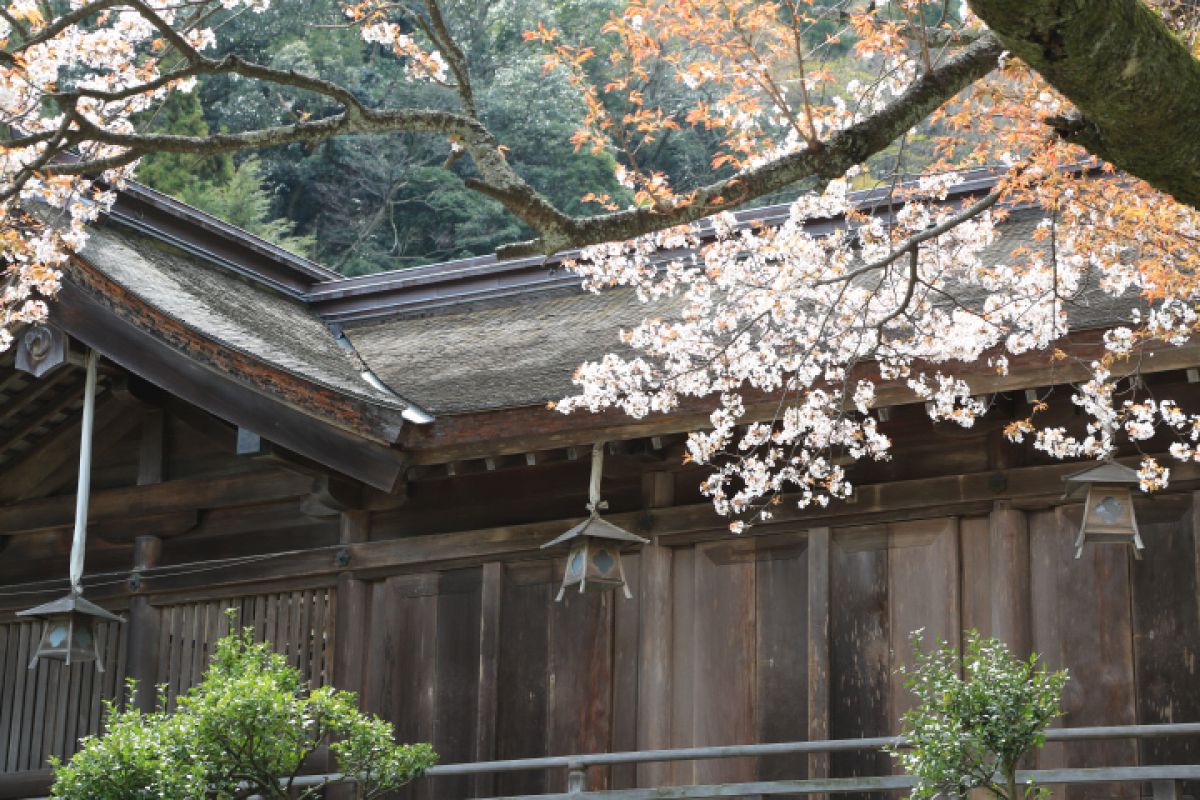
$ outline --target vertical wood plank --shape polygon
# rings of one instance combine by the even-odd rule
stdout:
[[[830,739],[830,608],[831,532],[828,527],[809,530],[807,554],[807,640],[808,644],[807,739],[811,741]],[[811,754],[807,760],[807,777],[814,778],[828,777],[830,773],[829,754]]]
[[[325,669],[326,649],[330,641],[327,617],[327,600],[332,592],[326,589],[319,589],[314,592],[313,598],[312,637],[307,669],[310,685],[315,688],[327,684],[328,680]]]
[[[756,741],[795,741],[808,739],[810,718],[808,703],[811,640],[809,636],[809,582],[808,545],[805,541],[759,552],[755,564],[756,620]],[[758,759],[758,780],[794,779],[807,777],[807,759],[793,756],[764,756]]]
[[[505,642],[500,652],[498,680],[503,689],[498,696],[498,716],[496,734],[497,755],[501,759],[534,757],[546,753],[550,744],[547,740],[549,616],[555,593],[553,563],[545,562],[507,565],[501,607],[501,626]],[[498,775],[496,780],[497,792],[502,795],[535,794],[545,791],[546,775],[540,772],[522,772]]]
[[[726,558],[727,549],[719,542],[712,545],[698,545],[694,565],[696,620],[695,656],[698,663],[693,682],[694,734],[697,746],[752,742],[757,732],[755,705],[757,673],[755,667],[756,644],[755,561],[751,558]],[[753,779],[756,764],[753,758],[698,762],[694,769],[699,783],[723,783]]]
[[[992,635],[991,548],[989,517],[960,518],[959,529],[961,571],[960,590],[962,609],[962,627],[964,631],[975,630],[985,637]]]
[[[1014,653],[1022,657],[1028,657],[1032,646],[1030,592],[1030,559],[1028,523],[1024,512],[1011,508],[1007,502],[999,501],[989,517],[989,545],[990,583],[992,594],[996,601],[991,604],[991,635],[1004,641]]]
[[[185,603],[180,606],[177,627],[174,633],[176,640],[176,649],[172,659],[173,675],[177,690],[172,699],[173,705],[179,694],[185,693],[192,685],[191,673],[192,653],[194,642],[194,621],[196,608],[193,604]]]
[[[1075,505],[1030,515],[1030,541],[1033,569],[1031,584],[1034,613],[1034,650],[1042,654],[1049,669],[1067,668],[1072,676],[1064,689],[1062,726],[1067,727],[1132,724],[1136,719],[1133,680],[1133,662],[1128,558],[1127,548],[1108,545],[1086,547],[1081,559],[1075,560],[1073,542],[1082,509]],[[1048,746],[1039,756],[1039,766],[1085,767],[1098,765],[1115,766],[1136,764],[1136,744],[1128,739],[1073,743],[1067,748]],[[1137,786],[1126,784],[1095,785],[1068,788],[1058,794],[1071,800],[1086,798],[1130,798],[1137,795]]]
[[[18,662],[20,669],[15,673],[14,702],[11,731],[13,735],[9,741],[8,770],[15,771],[22,768],[22,754],[21,743],[27,741],[28,722],[30,715],[31,698],[35,677],[28,667],[32,652],[36,646],[36,638],[39,634],[39,628],[30,622],[20,625],[20,648],[18,652]]]
[[[694,687],[696,667],[695,594],[694,572],[696,551],[694,546],[671,548],[672,558],[672,602],[673,616],[671,629],[672,675],[670,683],[671,695],[671,747],[690,747],[696,744],[694,733]],[[679,785],[695,783],[694,762],[681,761],[671,763],[671,783]]]
[[[17,655],[19,648],[19,622],[3,625],[2,635],[4,642],[3,657],[0,661],[0,731],[0,772],[8,771],[8,749],[6,744],[14,734],[12,727],[12,711],[17,700],[14,689],[17,677]],[[25,665],[20,665],[21,670]]]
[[[612,627],[613,603],[617,598],[614,592],[567,592],[562,601],[550,605],[550,646],[548,652],[549,692],[547,712],[549,754],[561,755],[602,751],[608,747],[612,683]],[[596,768],[588,771],[588,789],[604,789],[607,783],[607,770]],[[565,775],[557,771],[549,776],[551,792],[566,789]]]
[[[1192,534],[1195,524],[1196,503],[1193,498],[1193,506],[1183,518],[1175,521],[1138,525],[1146,547],[1144,559],[1130,561],[1133,603],[1134,657],[1137,692],[1137,724],[1155,724],[1200,719],[1200,691],[1196,690],[1200,665],[1200,616],[1196,604],[1187,601],[1200,593],[1200,586],[1195,569],[1196,541]],[[1139,762],[1143,764],[1173,764],[1200,763],[1200,742],[1188,736],[1139,739]],[[1184,782],[1181,795],[1200,796],[1200,782]]]
[[[942,642],[959,643],[961,629],[958,594],[960,585],[957,518],[944,518],[891,524],[889,528],[888,571],[888,591],[889,625],[892,655],[890,688],[889,733],[899,733],[899,717],[915,703],[915,699],[903,685],[903,677],[897,672],[902,665],[913,665],[912,632],[922,630],[926,648],[936,647]]]
[[[67,692],[67,701],[61,743],[61,754],[68,757],[75,752],[78,738],[79,714],[81,699],[85,677],[89,676],[95,672],[95,664],[85,664],[71,670],[70,680]]]
[[[433,666],[436,677],[432,714],[436,722],[432,743],[444,763],[473,761],[476,742],[475,725],[478,718],[478,666],[480,658],[480,571],[475,568],[440,572],[436,598],[436,662]],[[471,794],[471,776],[462,776],[425,783],[427,790],[436,790],[435,797],[458,800]]]
[[[499,562],[484,563],[481,569],[480,611],[478,632],[479,642],[479,656],[476,694],[477,698],[476,711],[474,761],[493,761],[497,756],[498,678],[501,622],[504,581],[504,565]],[[495,775],[476,775],[473,784],[475,797],[489,797],[495,794]]]
[[[889,714],[890,657],[890,617],[888,605],[888,531],[883,525],[834,530],[831,541],[830,596],[839,600],[830,607],[830,737],[836,739],[888,735],[892,726]],[[889,774],[892,768],[891,759],[881,752],[831,753],[830,770],[834,778]]]
[[[657,544],[645,545],[639,555],[638,598],[641,614],[638,650],[636,749],[660,749],[672,746],[672,723],[674,659],[674,647],[673,554],[671,549]],[[636,777],[638,786],[667,785],[670,781],[672,765],[667,763],[637,765]],[[691,654],[680,654],[685,659]]]
[[[106,673],[93,675],[94,689],[89,699],[90,707],[88,711],[89,725],[89,733],[98,733],[102,727],[103,719],[102,700],[111,697],[108,693],[108,685],[107,672],[110,668],[109,654],[114,636],[113,625],[121,623],[102,623],[97,630],[97,642],[101,656],[104,661]]]
[[[612,752],[638,750],[639,645],[643,599],[641,589],[641,553],[628,553],[623,558],[626,578],[633,590],[633,597],[629,599],[614,593],[613,614],[613,626],[611,735],[606,747]],[[609,775],[609,787],[614,789],[633,788],[636,784],[636,765],[612,765]]]

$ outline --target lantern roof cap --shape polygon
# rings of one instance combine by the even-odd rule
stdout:
[[[1079,496],[1089,485],[1098,484],[1138,484],[1141,480],[1136,470],[1115,462],[1107,461],[1096,463],[1081,471],[1064,476],[1063,480],[1067,485],[1066,497]]]
[[[30,609],[16,612],[16,616],[23,617],[45,617],[67,613],[78,613],[112,621],[123,621],[121,617],[108,611],[86,599],[76,592],[70,592],[65,596],[58,599]]]
[[[624,530],[602,519],[597,513],[593,512],[588,518],[553,540],[542,545],[543,549],[558,545],[583,536],[646,544],[649,540]]]

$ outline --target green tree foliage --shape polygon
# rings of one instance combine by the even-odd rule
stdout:
[[[293,233],[294,225],[289,219],[271,216],[271,197],[264,188],[260,162],[256,156],[249,156],[238,165],[229,179],[220,183],[196,182],[179,193],[180,199],[228,222],[295,253],[306,254],[313,245],[312,237]]]
[[[213,659],[200,684],[179,697],[175,712],[166,712],[161,694],[157,711],[149,713],[107,705],[104,736],[84,738],[80,751],[65,765],[52,758],[54,777],[52,797],[67,800],[233,800],[257,795],[275,800],[319,798],[324,785],[299,789],[291,784],[317,749],[328,745],[342,774],[358,777],[361,797],[374,798],[400,788],[437,761],[429,744],[395,745],[391,724],[359,711],[355,695],[328,687],[310,690],[301,673],[264,643],[255,643],[250,628],[219,640]]]
[[[143,159],[138,168],[138,180],[162,192],[178,197],[204,183],[219,184],[226,182],[232,177],[234,170],[232,157],[226,154],[202,159],[190,154],[164,152],[152,154]],[[158,132],[192,136],[207,136],[211,131],[203,115],[199,97],[195,92],[170,94],[160,107],[143,115],[138,121],[146,129]]]
[[[178,198],[200,209],[296,253],[307,254],[313,243],[312,237],[294,234],[295,224],[289,220],[275,215],[271,195],[264,183],[261,162],[257,156],[246,157],[237,167],[229,154],[200,159],[193,155],[167,152],[151,154],[138,165],[138,179],[152,188]],[[196,92],[171,94],[159,108],[144,115],[139,121],[146,129],[181,135],[206,136],[212,131],[203,115],[200,100]]]
[[[1062,713],[1060,706],[1062,690],[1068,676],[1066,671],[1049,672],[1034,653],[1028,660],[1015,657],[999,639],[982,638],[976,631],[968,631],[964,654],[943,642],[938,649],[925,650],[920,630],[913,634],[916,663],[912,668],[902,669],[906,687],[918,697],[918,704],[902,717],[902,730],[909,744],[892,752],[906,770],[919,780],[911,796],[917,800],[930,800],[936,796],[964,797],[970,789],[985,789],[1002,800],[1021,800],[1038,794],[1034,786],[1017,786],[1016,769],[1021,757],[1044,744],[1044,728]]]
[[[499,245],[530,238],[532,233],[494,201],[464,187],[473,170],[468,159],[452,160],[442,138],[401,133],[335,139],[311,148],[297,145],[261,150],[250,168],[242,161],[235,176],[231,161],[198,165],[191,156],[152,155],[139,166],[138,179],[350,276],[493,252]],[[522,37],[540,23],[603,52],[619,45],[604,24],[624,6],[622,0],[441,0],[447,23],[466,55],[482,119],[505,145],[507,158],[528,182],[569,214],[600,210],[582,200],[586,195],[607,196],[618,208],[631,202],[630,193],[615,180],[613,155],[576,149],[570,139],[584,117],[584,102],[559,71],[544,72],[544,50]],[[404,105],[457,109],[460,100],[448,88],[405,80],[403,63],[387,48],[363,44],[357,30],[347,26],[338,0],[307,0],[303,3],[274,3],[265,13],[238,13],[221,25],[217,55],[232,51],[254,62],[321,76],[350,89],[368,105]],[[189,95],[179,95],[152,116],[153,129],[183,134],[246,130],[334,112],[329,99],[302,93],[284,97],[269,86],[228,76],[209,76]],[[670,175],[675,188],[685,191],[729,172],[711,165],[721,134],[686,125],[635,145],[639,167]],[[807,33],[811,42],[822,42],[820,68],[869,81],[873,72],[853,58],[837,34],[847,26],[834,0],[817,0],[831,15]],[[711,99],[687,87],[671,69],[657,69],[644,89],[654,103],[680,108]],[[918,129],[878,157],[880,175],[914,168],[930,159],[930,149]],[[585,65],[595,85],[606,86],[623,67],[599,57]],[[790,201],[815,181],[756,200],[756,205]],[[600,97],[616,118],[629,111],[620,92]],[[961,0],[947,0],[926,14],[961,14]],[[858,189],[875,185],[868,171]],[[231,207],[253,212],[231,218]]]

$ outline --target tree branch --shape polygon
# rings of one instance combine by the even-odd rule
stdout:
[[[1082,116],[1047,120],[1064,139],[1081,145],[1095,155],[1144,180],[1183,203],[1200,209],[1200,138],[1195,135],[1200,114],[1200,63],[1170,30],[1159,15],[1140,0],[1090,0],[1070,3],[1059,0],[968,0],[971,7],[1010,51],[1026,62],[1075,105]]]
[[[559,210],[514,171],[495,136],[473,115],[427,109],[375,109],[365,106],[349,89],[332,82],[288,70],[280,70],[246,61],[233,54],[214,60],[192,50],[184,53],[191,63],[171,74],[175,77],[219,73],[232,74],[324,95],[343,106],[343,112],[319,119],[234,133],[194,136],[109,131],[78,114],[71,144],[100,143],[122,151],[104,158],[49,164],[44,171],[50,174],[91,174],[126,165],[151,152],[176,152],[209,155],[295,143],[316,144],[340,135],[402,131],[453,136],[460,141],[478,170],[478,177],[466,180],[467,186],[494,199],[540,234],[536,241],[504,249],[502,256],[533,252],[545,254],[601,242],[627,239],[689,222],[735,207],[808,178],[833,179],[881,150],[961,90],[993,69],[1002,48],[996,39],[987,34],[917,79],[910,88],[883,110],[807,148],[696,190],[688,203],[672,207],[639,208],[586,217],[572,217]],[[58,102],[68,106],[85,93],[56,95]],[[162,78],[146,86],[162,84]]]

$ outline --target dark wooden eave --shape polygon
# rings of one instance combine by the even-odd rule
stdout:
[[[409,454],[413,465],[430,465],[611,441],[688,432],[712,427],[709,416],[716,405],[715,398],[684,398],[675,412],[634,419],[617,410],[564,414],[543,406],[526,406],[438,416],[432,425],[406,428],[400,446]],[[1070,357],[1061,360],[1048,350],[1009,356],[1009,372],[1000,376],[985,357],[969,364],[953,364],[942,368],[965,380],[976,396],[1081,381],[1092,377],[1087,365],[1104,353],[1102,329],[1075,331],[1060,342],[1057,349]],[[1149,374],[1200,366],[1200,339],[1181,346],[1157,342],[1146,343],[1139,364],[1130,366],[1130,373]],[[876,382],[876,408],[921,402],[903,380],[882,381],[874,368],[866,365],[850,381],[868,377]],[[779,396],[746,393],[746,422],[774,419],[779,411]]]
[[[76,257],[65,269],[63,285],[52,311],[54,323],[101,354],[149,382],[217,416],[354,479],[384,491],[393,491],[402,479],[406,459],[403,453],[387,446],[398,438],[403,425],[400,410],[377,406],[316,383],[216,342],[155,309]]]

